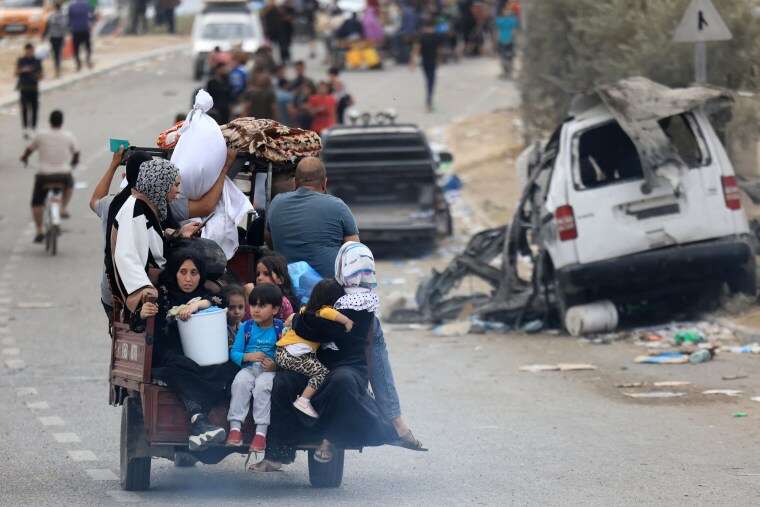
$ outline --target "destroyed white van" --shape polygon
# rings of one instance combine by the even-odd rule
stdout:
[[[577,99],[567,120],[556,130],[544,148],[529,148],[517,164],[527,184],[509,233],[508,252],[532,253],[538,282],[551,293],[562,323],[568,307],[602,299],[618,302],[692,291],[695,295],[726,284],[733,291],[756,295],[755,256],[749,238],[749,224],[741,206],[739,190],[731,162],[706,113],[731,98],[722,91],[703,87],[674,90],[641,78],[633,78],[597,88],[594,93]]]

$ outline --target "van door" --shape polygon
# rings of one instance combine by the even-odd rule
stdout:
[[[579,262],[588,263],[704,239],[713,235],[712,229],[704,230],[704,192],[700,171],[674,165],[658,168],[659,185],[647,193],[640,159],[635,145],[615,120],[609,117],[605,120],[580,122],[575,126],[571,141],[572,157],[572,183],[569,187],[568,197],[577,229],[575,239]],[[692,138],[691,151],[685,158],[688,165],[702,166],[710,155],[702,152],[707,149]],[[678,134],[688,139],[691,132],[688,120],[682,115],[671,118],[672,129],[679,126]]]

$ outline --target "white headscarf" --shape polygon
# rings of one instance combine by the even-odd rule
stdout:
[[[338,253],[335,264],[335,279],[345,290],[346,294],[335,303],[335,309],[348,309],[375,312],[379,309],[380,303],[378,295],[374,290],[377,286],[374,257],[368,247],[361,243],[351,241],[343,244]]]

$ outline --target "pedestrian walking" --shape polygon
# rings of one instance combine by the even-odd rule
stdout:
[[[308,98],[307,106],[312,118],[311,123],[311,130],[321,135],[322,132],[330,128],[336,124],[337,102],[335,97],[331,94],[329,81],[322,81],[319,84],[315,93]]]
[[[43,76],[42,62],[35,56],[35,50],[33,44],[27,43],[24,47],[24,53],[16,62],[15,76],[17,77],[17,83],[16,87],[20,95],[21,116],[24,139],[29,139],[29,129],[36,130],[39,105],[39,82]]]
[[[44,35],[50,42],[54,65],[56,78],[60,77],[61,71],[61,59],[64,42],[68,29],[68,24],[66,16],[62,9],[62,5],[59,1],[54,4],[54,9],[47,19]]]
[[[94,18],[94,12],[92,7],[87,0],[74,0],[69,6],[68,14],[69,26],[72,35],[74,51],[74,55],[77,71],[81,70],[82,64],[80,56],[80,48],[84,45],[87,66],[92,69],[92,60],[91,29]]]
[[[413,49],[412,56],[410,60],[410,67],[413,69],[418,58],[420,59],[426,83],[426,106],[428,112],[433,112],[434,108],[433,104],[433,100],[441,39],[440,34],[436,33],[433,20],[426,20],[416,43]]]
[[[229,122],[230,118],[233,99],[232,89],[229,82],[227,65],[219,62],[213,70],[213,76],[209,80],[206,87],[206,91],[210,94],[213,100],[213,110],[209,114],[221,125]]]
[[[498,48],[502,70],[502,77],[507,78],[511,77],[512,71],[512,62],[514,58],[514,33],[519,26],[519,20],[512,1],[508,0],[503,6],[500,15],[496,17],[495,24],[498,31]]]
[[[277,99],[276,94],[273,88],[271,77],[265,73],[261,73],[256,76],[253,84],[244,97],[245,105],[244,107],[245,115],[256,118],[279,120],[277,113]]]
[[[157,7],[160,14],[160,18],[162,22],[167,24],[167,30],[169,34],[176,34],[175,13],[176,7],[180,4],[180,0],[158,0]]]
[[[262,10],[260,16],[266,38],[272,43],[278,45],[280,53],[280,59],[282,64],[286,64],[291,60],[290,47],[293,40],[295,11],[288,1],[279,7],[274,0],[269,0],[266,7]]]

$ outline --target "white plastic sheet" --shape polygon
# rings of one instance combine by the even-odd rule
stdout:
[[[174,150],[171,160],[180,170],[182,192],[191,200],[197,200],[209,191],[218,178],[226,159],[227,147],[219,126],[207,113],[213,106],[213,100],[205,90],[200,90],[196,96],[193,109],[189,112],[182,128],[180,140]],[[228,260],[233,256],[238,246],[238,238],[237,225],[253,207],[246,196],[228,179],[226,179],[221,198],[217,204],[214,215],[203,229],[202,236],[218,243],[224,251]]]

